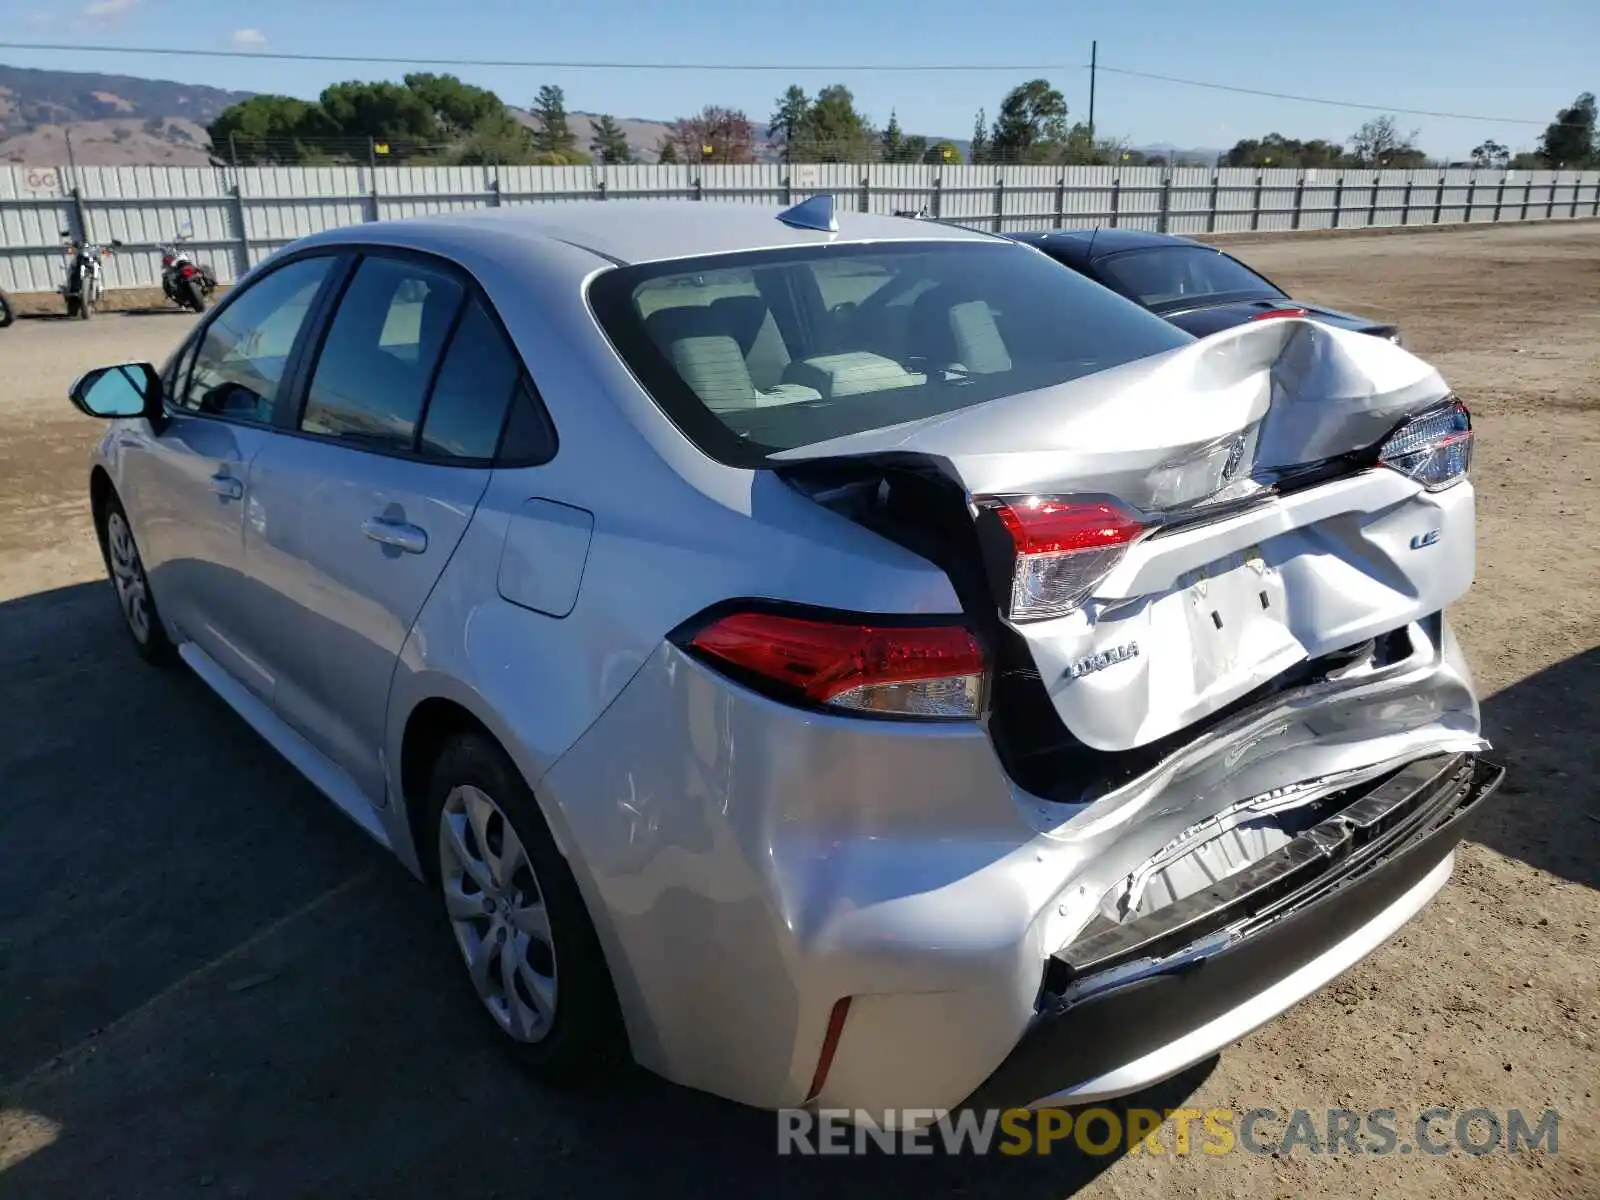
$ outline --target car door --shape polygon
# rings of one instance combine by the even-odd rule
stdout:
[[[497,322],[468,279],[436,260],[374,250],[361,258],[304,373],[307,381],[292,433],[263,448],[251,464],[252,518],[246,529],[246,563],[253,580],[267,593],[280,632],[270,651],[278,715],[346,772],[375,805],[385,802],[381,750],[388,691],[400,650],[419,612],[469,524],[489,481],[495,449],[520,367]]]
[[[175,358],[166,381],[166,420],[124,460],[120,485],[132,513],[152,590],[176,640],[192,642],[258,696],[270,700],[273,682],[247,632],[253,595],[243,568],[242,530],[250,462],[274,436],[273,417],[290,366],[311,323],[306,319],[333,272],[335,257],[325,255],[293,260],[247,284],[229,297]]]

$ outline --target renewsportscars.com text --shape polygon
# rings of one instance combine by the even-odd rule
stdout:
[[[1407,1114],[1394,1109],[1181,1108],[1168,1110],[1094,1107],[1081,1110],[894,1110],[876,1113],[845,1110],[782,1110],[777,1113],[777,1150],[780,1155],[863,1155],[868,1154],[1025,1155],[1050,1153],[1188,1155],[1427,1155],[1517,1153],[1533,1149],[1557,1153],[1560,1112],[1434,1107]]]

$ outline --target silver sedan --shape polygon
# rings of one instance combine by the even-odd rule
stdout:
[[[1470,415],[1430,366],[1390,343],[1291,318],[1196,339],[1020,243],[931,222],[840,213],[822,196],[781,212],[747,204],[566,204],[355,226],[298,241],[249,273],[165,365],[122,364],[90,372],[70,393],[81,411],[112,420],[89,468],[88,493],[112,583],[139,655],[185,663],[367,833],[437,891],[471,990],[506,1046],[550,1082],[582,1083],[630,1059],[681,1083],[759,1106],[887,1111],[948,1108],[975,1094],[1007,1105],[1075,1103],[1137,1091],[1213,1054],[1338,975],[1389,937],[1446,883],[1463,822],[1495,786],[1470,675],[1442,612],[1472,581],[1474,529]]]

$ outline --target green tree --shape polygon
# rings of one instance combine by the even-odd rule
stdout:
[[[1417,130],[1402,135],[1393,115],[1383,114],[1363,124],[1348,140],[1355,166],[1384,169],[1408,169],[1423,165],[1427,157],[1415,144]]]
[[[797,141],[803,136],[811,102],[805,90],[797,85],[791,85],[776,102],[777,106],[768,123],[768,140],[783,146],[783,161],[792,163]]]
[[[897,119],[897,112],[892,108],[889,120],[879,137],[880,160],[891,163],[906,161],[902,156],[904,152],[904,136]]]
[[[969,162],[975,165],[989,162],[991,157],[987,119],[985,110],[980,108],[976,114],[969,152]]]
[[[532,140],[535,154],[566,156],[576,152],[577,138],[569,126],[563,89],[553,85],[540,86],[530,111],[537,124]]]
[[[1507,165],[1512,170],[1539,170],[1544,168],[1544,162],[1541,155],[1536,152],[1528,151],[1522,151],[1514,154]]]
[[[1600,160],[1600,145],[1596,138],[1597,104],[1594,93],[1585,92],[1578,97],[1570,108],[1560,110],[1555,121],[1550,124],[1540,138],[1538,152],[1545,166],[1557,169],[1586,167]]]
[[[313,153],[311,139],[328,136],[334,131],[319,106],[299,99],[277,95],[256,95],[225,110],[210,124],[208,131],[213,146],[220,157],[235,154],[241,166],[303,162]]]
[[[1003,100],[990,136],[990,152],[1001,162],[1033,162],[1047,160],[1058,153],[1067,136],[1068,107],[1060,91],[1052,87],[1047,80],[1041,78],[1029,81],[1013,89]]]
[[[431,110],[445,135],[452,138],[465,138],[485,122],[505,115],[505,105],[494,92],[465,83],[455,76],[413,72],[404,77],[405,86],[422,100]]]
[[[945,140],[941,140],[928,147],[921,157],[921,163],[932,165],[959,165],[963,161],[959,148],[952,142]]]
[[[870,157],[873,139],[870,122],[855,108],[852,91],[841,83],[821,89],[807,111],[803,125],[803,140],[808,155],[816,162],[862,162]]]
[[[1508,147],[1491,139],[1487,139],[1471,151],[1471,160],[1475,168],[1504,168],[1510,163],[1511,153]]]
[[[590,145],[590,149],[600,162],[610,164],[626,164],[632,161],[630,148],[625,135],[612,116],[603,113],[597,120]]]
[[[657,162],[665,164],[676,164],[681,161],[676,143],[671,136],[663,136],[660,141],[657,148]]]
[[[389,146],[394,157],[406,157],[435,148],[444,140],[444,134],[430,106],[421,96],[402,85],[389,82],[366,83],[358,81],[348,81],[329,86],[320,95],[318,105],[340,138],[355,141],[366,139]]]

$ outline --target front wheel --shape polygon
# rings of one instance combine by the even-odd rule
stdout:
[[[183,294],[182,303],[196,313],[204,312],[206,305],[205,295],[201,286],[195,279],[189,279],[182,284]]]
[[[151,662],[162,663],[170,660],[174,652],[155,605],[142,559],[125,512],[115,495],[106,500],[100,532],[102,549],[110,579],[128,630],[141,657]]]
[[[509,1051],[545,1083],[573,1088],[607,1076],[626,1060],[626,1038],[604,956],[575,880],[521,774],[499,746],[479,734],[467,734],[449,741],[436,763],[428,797],[436,831],[439,883],[445,913],[474,991]]]

